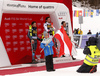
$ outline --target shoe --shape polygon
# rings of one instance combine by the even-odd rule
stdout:
[[[76,58],[71,58],[74,60],[76,60]]]
[[[47,72],[51,72],[51,70],[47,70]]]
[[[94,66],[90,71],[90,73],[94,73],[97,72],[97,68],[96,67],[98,66]]]
[[[54,71],[55,71],[55,69],[51,70]]]
[[[72,56],[72,60],[76,60],[77,59]]]
[[[63,55],[62,55],[62,57],[67,57]]]
[[[37,64],[38,63],[35,59],[34,61],[33,59],[32,64]]]

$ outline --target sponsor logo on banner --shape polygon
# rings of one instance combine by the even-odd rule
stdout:
[[[43,30],[40,28],[36,30],[39,32]]]
[[[15,27],[16,25],[16,23],[12,23],[12,27]]]
[[[6,42],[6,46],[12,45],[11,44],[11,42]]]
[[[24,41],[20,41],[20,45],[23,45],[24,43]]]
[[[63,19],[63,17],[59,17],[59,19]]]
[[[20,8],[18,7],[22,8],[26,8],[26,6],[21,4],[7,4],[8,7],[15,7]]]
[[[28,33],[28,29],[25,29],[25,33]]]
[[[44,20],[43,15],[40,20],[41,21],[43,21]]]
[[[29,27],[29,23],[25,23],[25,27]]]
[[[11,20],[11,18],[6,18],[3,20]]]
[[[7,52],[10,52],[12,49],[11,48],[7,48]]]
[[[18,48],[13,48],[14,52],[18,51]]]
[[[24,25],[21,23],[19,23],[19,25]]]
[[[6,34],[10,32],[10,29],[5,29],[5,32]]]
[[[30,51],[31,47],[27,47],[26,49],[28,50],[26,51]]]
[[[19,43],[16,41],[15,41],[13,42],[13,46],[15,46]]]
[[[7,8],[11,8],[9,9],[14,8],[16,8],[13,10],[18,10],[19,9],[20,10],[25,9],[25,11],[28,10],[34,10],[35,11],[40,10],[38,11],[43,10],[43,11],[46,10],[44,11],[48,10],[50,11],[50,12],[55,10],[57,6],[58,5],[52,4],[52,5],[49,3],[43,4],[45,3],[39,3],[41,4],[37,3],[27,3],[29,4],[25,3],[27,4],[23,3],[24,4],[17,2],[5,2],[5,7]]]
[[[12,29],[12,33],[16,33],[17,31],[17,29]]]
[[[41,26],[41,23],[37,23],[38,26]]]
[[[19,29],[19,33],[22,33],[24,30],[23,29]]]
[[[38,37],[41,37],[42,35],[43,34],[38,34]]]
[[[3,24],[6,26],[4,27],[7,27],[11,24],[8,23]]]
[[[20,47],[20,51],[24,51],[25,49],[25,47]]]
[[[28,36],[26,34],[26,39],[28,39]]]
[[[11,17],[11,20],[16,20],[15,17]]]
[[[17,35],[14,35],[12,36],[13,40],[17,39]]]
[[[26,45],[29,45],[30,43],[30,41],[26,41]]]
[[[24,37],[24,35],[19,35],[19,39],[25,38]]]
[[[67,14],[67,12],[63,11],[62,11],[58,13],[58,16],[66,16]]]
[[[6,40],[10,39],[11,37],[12,36],[9,35],[5,36]]]

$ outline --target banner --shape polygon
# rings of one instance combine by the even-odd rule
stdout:
[[[1,30],[1,37],[7,52],[10,60],[11,64],[28,63],[30,63],[32,60],[31,45],[28,37],[27,36],[29,25],[30,25],[32,21],[36,21],[37,25],[38,37],[41,38],[42,36],[42,34],[44,30],[43,23],[44,25],[45,19],[46,17],[50,15],[34,14],[5,14],[4,12],[2,19],[1,28],[0,32]],[[41,58],[44,58],[44,53],[42,53],[40,54],[40,49],[41,51],[40,45],[40,41],[38,41],[37,46],[38,44],[36,51],[36,55],[42,55],[41,56]],[[55,54],[55,50],[54,48],[54,52]],[[36,56],[34,57],[38,58]]]

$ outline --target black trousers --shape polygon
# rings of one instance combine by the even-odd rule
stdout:
[[[97,71],[97,65],[95,66],[90,66],[84,63],[80,66],[82,67],[79,67],[78,71],[77,69],[77,72],[82,73],[92,73]]]
[[[46,62],[46,69],[47,71],[52,70],[54,69],[53,62],[53,55],[50,55],[45,57],[46,61],[45,64]]]
[[[34,40],[34,43],[32,44],[34,52],[35,50],[36,52],[37,44],[37,40]]]

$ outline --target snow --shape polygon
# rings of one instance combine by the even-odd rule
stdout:
[[[100,13],[99,16],[96,16],[96,10],[94,10],[93,18],[89,17],[91,16],[87,17],[83,17],[83,24],[81,24],[81,29],[82,27],[83,34],[87,34],[88,30],[92,30],[90,31],[94,34],[96,34],[96,32],[100,32],[100,23],[99,18],[100,20]],[[79,18],[77,17],[73,17],[73,29],[78,28],[80,28],[79,19],[78,21]],[[75,9],[76,10],[82,10],[83,12],[84,8],[78,8],[73,6],[73,13]],[[85,10],[87,10],[86,8]]]
[[[54,72],[50,72],[42,71],[30,73],[19,74],[13,75],[5,75],[8,76],[100,76],[100,70],[98,70],[98,72],[92,74],[88,73],[80,74],[82,73],[77,73],[76,70],[80,67],[78,66],[74,66],[76,67],[64,68],[60,69],[56,69],[56,71]],[[98,68],[100,66],[99,64]]]
[[[99,76],[100,74],[100,64],[98,64],[98,71],[97,72],[92,74],[88,73],[84,73],[80,74],[82,73],[77,73],[76,71],[80,66],[70,67],[58,69],[57,68],[55,72],[50,72],[44,71],[32,72],[19,74],[9,75],[4,75],[7,76]],[[83,53],[83,49],[77,49],[77,54],[76,58],[79,59],[83,60],[85,57],[85,55]]]

